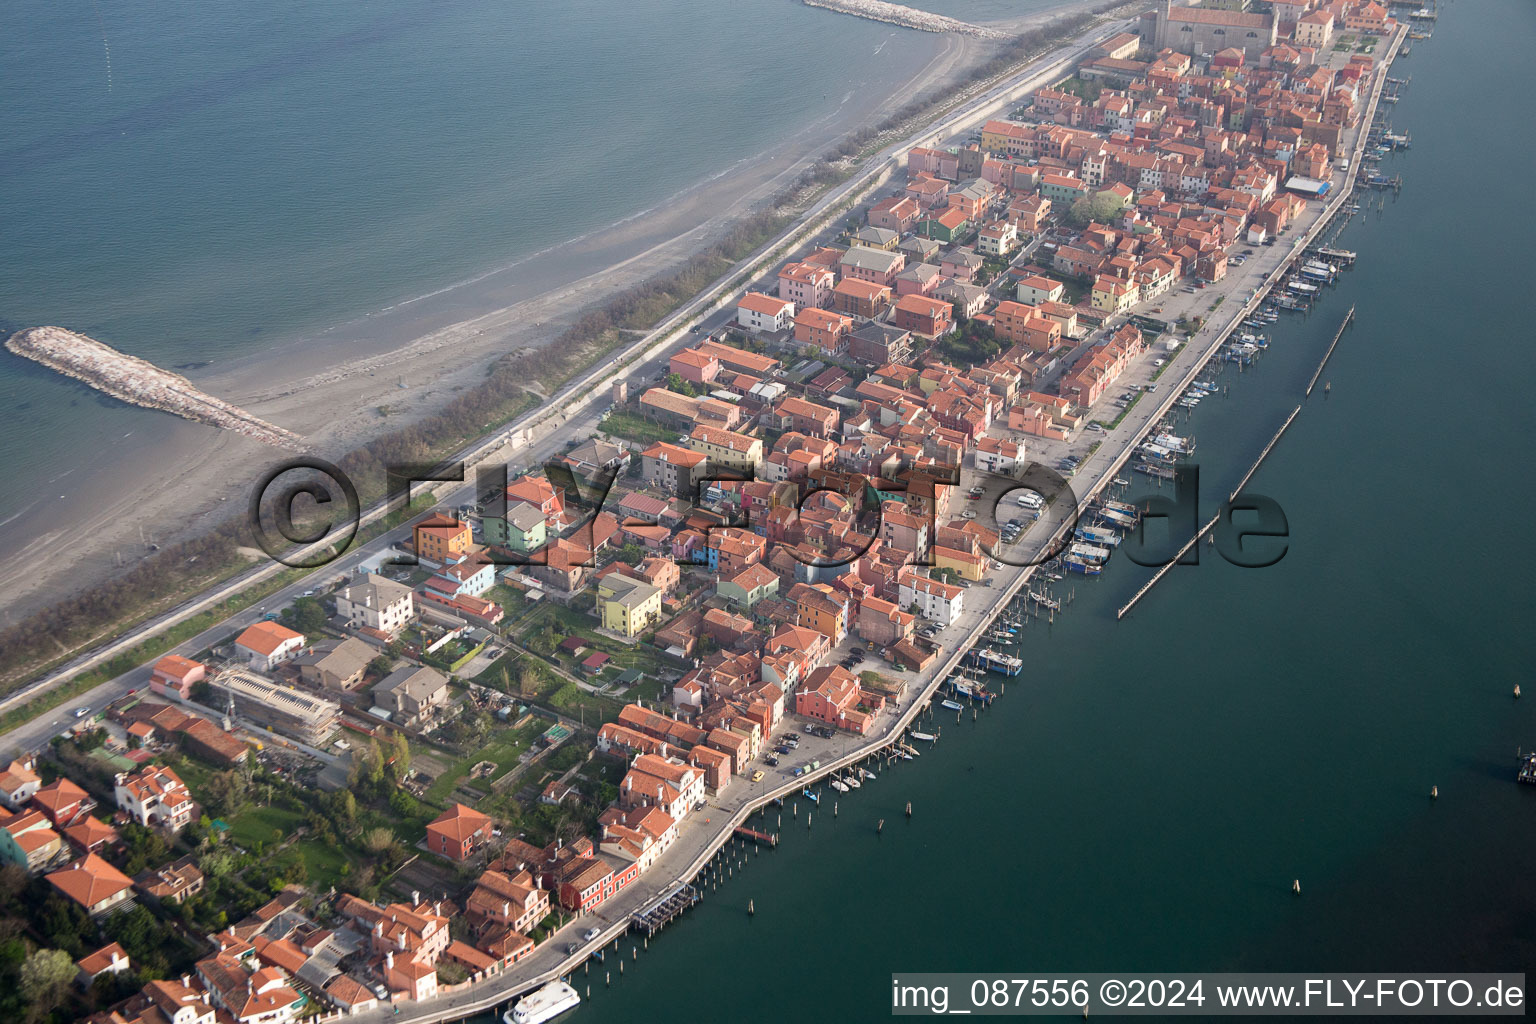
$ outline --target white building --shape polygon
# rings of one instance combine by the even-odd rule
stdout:
[[[273,621],[263,621],[250,626],[239,635],[235,642],[235,648],[238,655],[245,658],[251,668],[260,671],[269,671],[277,665],[296,657],[305,645],[304,636]]]
[[[964,588],[922,575],[911,568],[902,572],[899,578],[899,607],[905,610],[917,605],[919,616],[948,625],[958,620],[962,610]]]
[[[788,300],[754,292],[747,292],[738,303],[737,322],[752,332],[780,332],[792,327],[796,310],[794,303]]]
[[[392,635],[400,630],[414,618],[416,613],[412,589],[377,574],[370,574],[364,581],[339,591],[336,596],[337,615],[345,620],[353,628],[368,628]]]
[[[155,765],[151,765],[132,775],[120,774],[116,776],[115,796],[118,807],[137,823],[147,827],[153,826],[178,831],[190,822],[195,804],[186,786],[171,768]]]

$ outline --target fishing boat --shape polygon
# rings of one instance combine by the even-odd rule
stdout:
[[[1134,465],[1135,470],[1149,476],[1159,479],[1172,480],[1175,476],[1175,470],[1168,466],[1155,464],[1147,462],[1138,462]]]
[[[1064,564],[1070,571],[1086,575],[1097,575],[1102,573],[1102,566],[1098,564],[1080,560],[1070,555],[1064,559]]]
[[[1196,444],[1193,438],[1182,437],[1168,433],[1159,433],[1152,439],[1155,443],[1171,451],[1184,455],[1193,454],[1196,448]]]
[[[1088,526],[1080,526],[1073,533],[1078,540],[1103,547],[1112,548],[1119,545],[1121,538],[1118,534],[1108,528]],[[1041,603],[1045,603],[1042,598]]]
[[[1068,554],[1077,556],[1085,560],[1100,563],[1107,561],[1112,552],[1109,548],[1082,542],[1078,542],[1071,545]]]
[[[972,666],[1010,676],[1016,676],[1022,671],[1023,663],[1021,659],[989,648],[969,650],[968,655]]]
[[[1000,642],[1012,642],[1016,639],[1011,632],[998,630],[994,630],[988,634],[989,639]]]
[[[917,732],[915,731],[909,734],[912,739],[927,742],[932,742],[936,739],[935,735],[924,732]]]
[[[1030,599],[1043,607],[1053,611],[1060,610],[1061,605],[1059,600],[1055,600],[1041,593],[1032,591],[1028,593]]]
[[[946,699],[941,702],[941,706],[949,710],[956,711],[962,711],[964,706],[953,700]]]

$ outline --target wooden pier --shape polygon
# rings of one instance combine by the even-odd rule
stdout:
[[[737,826],[734,831],[736,835],[751,839],[758,842],[767,844],[772,847],[776,847],[778,842],[778,835],[766,833],[743,826]]]
[[[1324,354],[1305,391],[1306,397],[1310,397],[1321,375],[1345,330],[1353,322],[1356,307],[1352,305],[1344,317],[1332,342]]]
[[[679,882],[648,907],[631,915],[631,925],[635,930],[644,932],[647,938],[654,935],[659,929],[698,902],[699,892],[691,884]]]

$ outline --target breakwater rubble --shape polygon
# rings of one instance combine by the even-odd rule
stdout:
[[[935,14],[880,0],[803,0],[806,5],[914,29],[938,33],[953,33],[991,39],[1007,38],[1004,33],[949,17]]]
[[[6,348],[15,354],[34,361],[128,403],[146,408],[168,412],[192,421],[226,429],[273,446],[299,451],[308,450],[300,436],[267,422],[227,402],[204,393],[183,377],[136,357],[127,355],[91,338],[58,327],[44,326],[19,330],[6,341]]]

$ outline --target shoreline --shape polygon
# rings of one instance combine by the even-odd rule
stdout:
[[[1359,158],[1375,114],[1385,79],[1404,39],[1406,30],[1400,30],[1375,74],[1370,100],[1357,127],[1348,170],[1342,173],[1344,185],[1318,211],[1314,218],[1242,303],[1216,328],[1206,327],[1194,337],[1211,336],[1197,351],[1189,338],[1168,366],[1173,368],[1192,352],[1196,354],[1176,380],[1171,379],[1152,413],[1135,426],[1126,425],[1133,438],[1112,455],[1106,448],[1085,460],[1085,468],[1101,453],[1105,461],[1071,512],[1103,491],[1130,460],[1134,448],[1173,407],[1176,400],[1203,371],[1250,312],[1260,305],[1298,255],[1330,226],[1351,195],[1361,164]],[[933,702],[939,688],[977,642],[994,617],[1004,612],[1040,566],[1029,565],[1021,567],[1003,586],[992,605],[986,609],[931,673],[919,677],[920,687],[879,735],[824,761],[816,768],[741,802],[727,820],[716,827],[700,852],[663,889],[689,884],[701,874],[752,815],[810,785],[878,755],[884,749],[901,742],[917,716]],[[396,1017],[423,1022],[445,1020],[485,1012],[497,1013],[503,1005],[549,982],[565,978],[591,956],[592,949],[561,957],[559,963],[534,976],[458,1006],[457,995],[474,985],[506,979],[504,974],[462,984],[445,1007],[428,1004],[424,1014],[401,1014],[395,1009]],[[630,931],[632,914],[627,914],[602,929],[593,948],[600,949]],[[1032,545],[1036,556],[1073,528],[1075,516],[1058,521]],[[658,902],[654,896],[641,903],[633,913],[640,913]],[[366,1019],[385,1020],[382,1009],[362,1015]],[[1230,294],[1241,294],[1234,278]],[[1271,450],[1267,446],[1259,461]]]
[[[724,235],[731,225],[781,190],[839,138],[964,73],[985,58],[991,45],[982,40],[936,35],[921,66],[876,100],[844,103],[836,113],[638,212],[489,270],[318,330],[282,339],[252,354],[186,371],[197,387],[304,437],[322,457],[336,458],[380,434],[405,427],[444,406],[463,390],[482,382],[491,363],[507,354],[542,347],[587,310],[637,283],[680,264]],[[0,581],[9,595],[3,622],[14,622],[78,591],[82,566],[93,566],[98,579],[145,557],[144,530],[160,545],[185,539],[244,503],[254,471],[273,461],[272,451],[221,431],[153,418],[102,446],[53,479],[74,475],[73,493],[54,497],[42,490],[36,500],[10,515],[0,540]],[[1024,21],[1049,20],[1045,13]]]

